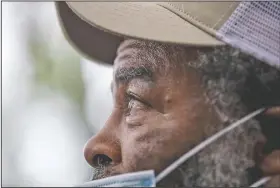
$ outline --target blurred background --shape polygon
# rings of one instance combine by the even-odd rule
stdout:
[[[2,186],[70,186],[77,185],[91,179],[92,170],[83,158],[83,147],[87,140],[101,128],[109,114],[112,103],[110,88],[110,82],[112,78],[112,67],[104,67],[98,64],[82,58],[67,42],[64,38],[56,16],[54,2],[2,2],[2,103]]]

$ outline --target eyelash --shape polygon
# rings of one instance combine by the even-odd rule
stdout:
[[[132,101],[133,100],[134,100],[141,103],[141,104],[145,106],[150,107],[150,106],[147,102],[143,101],[140,97],[133,93],[129,92],[126,93],[127,97],[127,106],[126,110],[127,109],[125,114],[127,115],[125,116],[129,116],[130,115],[130,111],[133,109],[129,107],[131,106],[129,106]]]

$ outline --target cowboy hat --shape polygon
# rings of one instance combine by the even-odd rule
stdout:
[[[275,66],[279,67],[280,63],[280,38],[279,29],[280,3],[274,2],[239,2],[235,1],[233,2],[56,2],[57,11],[61,26],[68,41],[79,51],[85,56],[95,61],[112,64],[116,55],[117,48],[122,41],[126,38],[132,38],[149,40],[168,43],[202,47],[209,46],[217,46],[229,44],[257,57]]]

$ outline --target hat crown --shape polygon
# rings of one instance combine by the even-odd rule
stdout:
[[[211,29],[218,30],[225,22],[236,8],[238,6],[239,2],[169,2],[167,3],[159,3],[163,6],[182,16],[186,19],[190,21],[192,21],[189,19],[191,19],[197,23],[202,25]]]

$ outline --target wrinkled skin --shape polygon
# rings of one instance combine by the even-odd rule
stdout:
[[[112,94],[114,101],[114,106],[111,114],[106,123],[100,132],[89,140],[85,148],[85,157],[89,164],[96,168],[97,172],[94,179],[101,178],[118,174],[149,169],[153,169],[158,173],[192,147],[209,136],[209,126],[214,125],[221,124],[222,120],[213,107],[204,96],[205,91],[202,85],[201,75],[197,72],[191,69],[183,69],[179,66],[171,67],[167,73],[163,69],[151,67],[151,62],[145,61],[135,61],[136,52],[131,49],[127,49],[119,52],[114,63],[114,76],[112,84]],[[266,143],[266,139],[262,138],[256,146],[256,163],[265,175],[276,175],[280,172],[279,161],[279,150],[266,155],[262,154],[262,148]],[[189,62],[197,57],[196,51],[189,50]],[[268,116],[278,116],[280,112],[276,110],[266,112]],[[279,178],[275,177],[268,185],[277,187]]]
[[[178,67],[165,74],[158,70],[153,71],[151,81],[147,78],[137,77],[130,80],[118,80],[118,71],[121,70],[142,67],[149,67],[150,62],[135,62],[131,58],[123,58],[126,54],[120,53],[114,64],[114,79],[112,85],[112,92],[114,100],[114,108],[107,122],[101,131],[88,142],[85,151],[85,157],[92,166],[98,166],[93,156],[100,154],[106,155],[113,160],[111,164],[107,166],[105,174],[101,174],[101,177],[122,173],[150,169],[155,169],[156,173],[160,172],[164,168],[173,161],[179,157],[205,137],[206,125],[221,123],[212,107],[206,101],[201,94],[203,90],[200,83],[200,77],[195,71],[184,72]],[[184,74],[188,74],[187,80]]]

